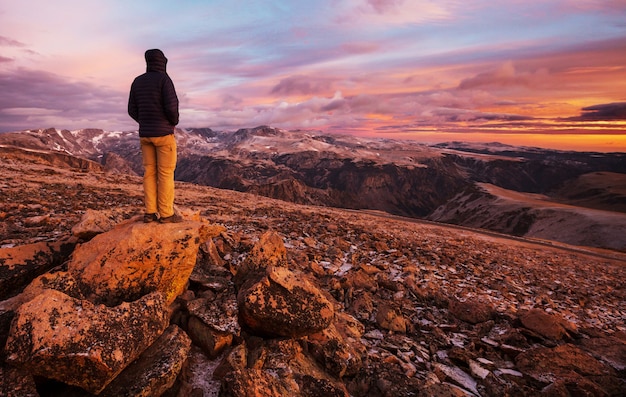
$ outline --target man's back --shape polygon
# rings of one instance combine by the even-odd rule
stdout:
[[[173,83],[166,72],[167,60],[161,51],[157,50],[146,51],[147,72],[137,77],[132,84],[129,98],[128,109],[129,115],[139,123],[139,136],[144,137],[150,137],[165,136],[173,133],[175,125],[179,122],[178,100]]]

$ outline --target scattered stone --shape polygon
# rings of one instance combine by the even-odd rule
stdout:
[[[385,304],[380,304],[376,316],[376,322],[381,328],[395,332],[406,333],[407,328],[407,324],[406,320],[399,309]]]
[[[562,339],[569,334],[564,326],[564,320],[555,315],[546,313],[545,311],[538,309],[532,309],[527,312],[520,315],[520,320],[524,327],[546,338],[557,340]]]
[[[233,334],[228,332],[219,331],[204,322],[195,316],[191,316],[188,321],[187,325],[187,329],[191,338],[196,345],[203,349],[209,358],[215,358],[220,355],[223,350],[232,344],[233,340]]]
[[[480,394],[477,389],[477,384],[475,380],[468,374],[462,370],[460,368],[439,363],[434,363],[435,372],[442,382],[447,381],[452,381],[465,389],[470,391],[476,395]]]
[[[463,321],[473,324],[483,323],[490,320],[495,317],[495,312],[493,308],[490,304],[473,300],[461,301],[453,297],[449,302],[449,309],[452,315]]]
[[[550,247],[403,220],[378,214],[302,206],[234,192],[181,183],[176,196],[186,222],[176,225],[185,228],[192,222],[202,223],[214,237],[200,242],[189,283],[182,287],[183,295],[170,306],[171,321],[191,336],[199,325],[213,337],[212,349],[203,349],[196,334],[188,360],[171,388],[163,396],[210,397],[235,391],[228,383],[256,377],[260,384],[241,382],[239,390],[247,395],[345,395],[369,397],[434,395],[451,396],[475,396],[470,387],[460,385],[472,378],[481,396],[554,395],[626,395],[622,342],[626,341],[623,281],[626,277],[623,254],[605,251],[602,257],[589,250],[582,254],[574,247]],[[58,241],[76,225],[87,208],[119,209],[122,219],[141,212],[141,179],[134,176],[72,171],[38,163],[19,164],[0,160],[3,177],[0,188],[0,246],[17,248],[27,243]],[[246,331],[220,333],[241,320],[236,294],[259,283],[269,284],[283,295],[294,290],[305,279],[330,303],[334,313],[325,329],[294,338]],[[23,379],[27,396],[35,386],[43,397],[84,396],[88,392],[34,375],[25,368],[16,369],[24,376],[10,372],[4,340],[9,338],[10,324],[20,306],[53,289],[84,303],[93,296],[115,309],[120,297],[104,302],[81,277],[70,270],[69,254],[56,268],[35,279],[23,292],[17,287],[10,298],[0,302],[0,391],[13,379]],[[552,339],[521,319],[533,307],[549,315],[565,330],[560,339]],[[405,333],[382,328],[384,306],[400,309],[406,325]],[[177,238],[165,225],[151,224],[159,238],[143,242],[151,257],[172,255],[156,246],[160,238]],[[289,277],[269,276],[271,267],[289,270]],[[225,226],[209,225],[200,219],[200,214]],[[134,291],[138,298],[156,287],[148,287]],[[141,276],[153,280],[161,275],[146,272]],[[138,378],[126,381],[129,388],[140,382]],[[115,233],[118,226],[95,237]],[[467,303],[476,306],[467,308],[454,303]],[[484,303],[488,310],[475,310]],[[117,266],[128,265],[120,259]]]
[[[104,211],[102,210],[94,210],[88,209],[82,217],[80,222],[72,228],[72,234],[76,237],[84,241],[88,241],[97,235],[112,230],[121,220],[119,214],[111,210]]]

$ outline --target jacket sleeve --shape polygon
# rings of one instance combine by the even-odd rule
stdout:
[[[164,83],[162,89],[163,102],[164,112],[166,117],[170,124],[176,126],[179,122],[179,103],[174,86],[172,80],[168,77]]]
[[[134,84],[133,84],[130,91],[128,103],[128,113],[131,118],[138,122],[138,108],[137,103],[135,98],[134,87],[133,89]]]

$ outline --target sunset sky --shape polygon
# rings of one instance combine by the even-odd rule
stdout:
[[[329,132],[436,142],[456,140],[485,141],[566,149],[626,152],[626,0],[560,0],[318,0],[314,1],[202,0],[161,1],[157,0],[18,0],[0,4],[0,132],[37,128],[131,130],[138,128],[126,113],[129,86],[134,78],[145,71],[144,50],[160,47],[169,59],[168,72],[174,81],[181,104],[181,127],[209,127],[218,131],[266,125],[288,129],[314,129]]]

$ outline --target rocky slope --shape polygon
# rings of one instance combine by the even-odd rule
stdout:
[[[153,395],[176,396],[297,396],[514,396],[623,395],[626,391],[626,288],[626,257],[618,252],[563,245],[554,246],[379,214],[288,203],[258,196],[181,182],[177,184],[177,205],[188,220],[179,226],[144,224],[132,217],[142,214],[140,177],[105,172],[89,162],[58,166],[55,158],[37,151],[0,151],[0,288],[0,338],[2,342],[0,395],[25,396]],[[120,259],[140,256],[147,269],[160,258],[182,259],[183,249],[195,250],[186,240],[200,243],[189,282],[165,313],[159,295],[160,287],[140,288],[122,304],[93,296],[97,280],[127,280],[129,276],[103,277],[99,269],[122,272],[126,265],[112,261],[117,247],[125,247]],[[27,340],[31,328],[43,335],[81,328],[99,348],[100,355],[65,355],[105,360],[79,383],[69,370],[86,362],[58,365],[56,375],[34,371],[34,348],[14,342]],[[174,237],[199,221],[220,232],[197,239]],[[143,324],[154,324],[141,349],[123,350]],[[125,312],[145,320],[119,324],[128,333],[101,332]],[[133,271],[141,286],[166,273]],[[52,339],[49,351],[59,354],[71,348]],[[129,231],[138,230],[154,244],[140,243]],[[87,327],[94,315],[103,323]],[[81,307],[82,316],[66,307]],[[110,284],[111,291],[125,291]]]
[[[568,226],[569,234],[564,235],[546,224],[559,225],[562,213],[531,200],[519,204],[519,209],[509,210],[496,206],[491,210],[466,215],[466,196],[482,196],[474,206],[491,206],[492,195],[477,185],[482,183],[515,192],[545,195],[544,201],[576,207],[622,212],[626,204],[626,194],[620,181],[626,174],[626,155],[622,153],[583,153],[554,151],[535,148],[517,148],[500,144],[470,145],[456,142],[431,146],[413,142],[326,135],[316,131],[287,131],[266,126],[229,132],[216,132],[209,129],[177,130],[179,158],[176,176],[178,180],[261,195],[298,203],[344,208],[381,210],[391,214],[430,219],[473,227],[489,228],[496,231],[605,248],[624,249],[626,237],[613,241],[616,222],[626,228],[620,215],[610,219],[611,226],[602,224],[596,219],[577,213],[578,223]],[[50,148],[100,163],[107,169],[127,173],[141,174],[141,159],[135,132],[110,132],[92,129],[73,131],[49,129],[0,134],[0,143],[42,150]]]
[[[500,188],[490,184],[478,183],[452,199],[429,215],[428,219],[441,222],[452,223],[471,227],[492,230],[504,233],[547,240],[564,242],[569,244],[596,247],[626,251],[626,213],[576,206],[555,201],[546,195],[523,193]],[[586,175],[579,179],[586,179],[590,175]]]

